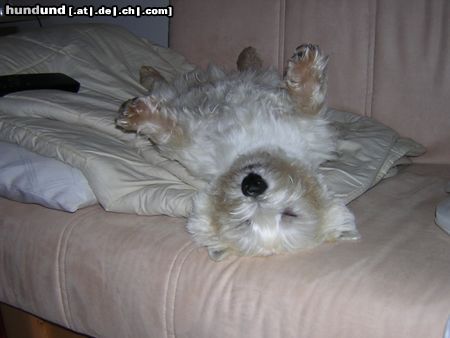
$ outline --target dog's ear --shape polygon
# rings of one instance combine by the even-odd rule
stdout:
[[[176,117],[170,114],[154,96],[146,96],[137,98],[128,101],[121,106],[119,113],[120,115],[116,122],[118,126],[126,130],[133,131],[146,136],[156,145],[165,145],[169,143],[178,143],[182,142],[183,134],[183,129],[178,125]]]
[[[228,257],[230,254],[230,250],[225,248],[226,249],[221,249],[219,250],[208,247],[208,254],[211,259],[218,262],[219,261],[221,261]]]

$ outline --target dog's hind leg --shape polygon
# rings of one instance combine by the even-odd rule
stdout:
[[[263,64],[261,59],[257,53],[256,49],[252,47],[249,46],[242,50],[238,57],[237,62],[236,62],[238,70],[241,72],[249,70],[256,71],[261,69]]]
[[[323,55],[317,45],[305,44],[296,48],[294,55],[289,60],[285,77],[285,85],[292,99],[300,112],[312,115],[318,114],[324,106],[327,88],[327,81],[326,70],[328,61],[328,57]]]

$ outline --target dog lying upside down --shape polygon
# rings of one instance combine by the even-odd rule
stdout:
[[[155,69],[146,66],[141,70],[142,80],[149,90],[149,95],[126,101],[122,106],[115,124],[124,129],[146,136],[164,157],[178,161],[194,176],[208,182],[207,187],[197,193],[187,225],[188,230],[198,244],[207,247],[209,255],[213,260],[221,260],[230,255],[263,256],[311,248],[323,242],[343,238],[358,239],[354,217],[347,207],[328,190],[317,170],[320,164],[335,157],[336,136],[329,123],[320,116],[325,107],[327,58],[316,45],[300,45],[289,61],[285,77],[281,79],[275,71],[262,70],[261,63],[253,48],[246,48],[238,58],[238,72],[227,74],[213,66],[206,71],[198,70],[182,75],[169,84]]]

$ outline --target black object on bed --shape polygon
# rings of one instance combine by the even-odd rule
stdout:
[[[80,83],[67,75],[60,73],[39,73],[37,74],[19,74],[0,76],[0,97],[10,93],[19,91],[45,89],[55,89],[77,93],[80,87]]]

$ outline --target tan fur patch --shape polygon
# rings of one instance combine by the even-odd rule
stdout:
[[[288,92],[292,99],[302,112],[313,115],[318,113],[322,107],[316,105],[313,99],[313,94],[320,86],[320,78],[318,72],[311,67],[312,61],[300,62],[294,65],[289,71],[289,81],[287,85]]]
[[[150,91],[152,90],[154,85],[155,81],[162,81],[166,82],[165,78],[161,75],[159,71],[154,68],[150,66],[142,66],[140,69],[139,73],[140,77],[140,82],[143,87]]]
[[[324,74],[323,70],[318,69],[315,64],[320,57],[317,51],[308,49],[300,56],[293,55],[295,56],[289,61],[286,77],[286,86],[290,96],[301,112],[312,115],[319,113],[324,104],[323,100],[317,101],[316,95],[319,91],[323,90]]]
[[[175,118],[161,112],[161,107],[157,104],[153,103],[150,97],[141,98],[130,101],[126,104],[125,110],[122,114],[124,117],[122,121],[126,120],[126,123],[122,123],[123,129],[138,131],[151,125],[150,131],[144,130],[144,134],[148,136],[151,140],[157,144],[163,144],[172,143],[179,146],[183,141],[183,131],[181,127],[177,125],[177,122]]]
[[[140,98],[129,103],[126,108],[126,114],[124,114],[127,118],[129,125],[131,129],[136,130],[142,125],[146,122],[153,120],[157,107],[155,106],[153,110],[144,102]]]

